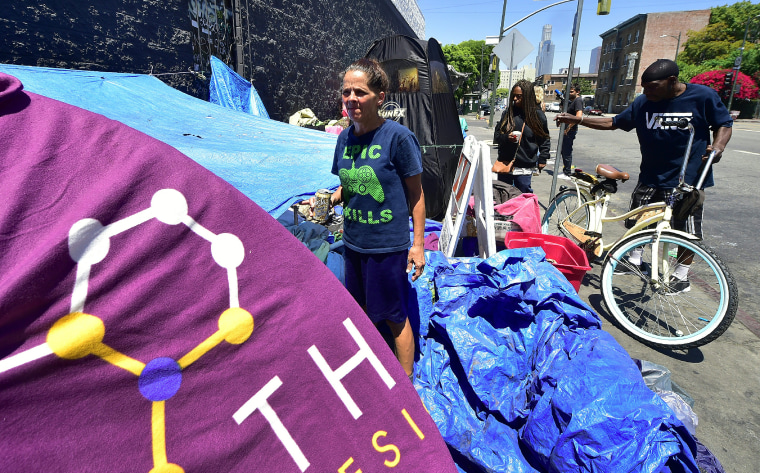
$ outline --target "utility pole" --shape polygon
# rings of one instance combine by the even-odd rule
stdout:
[[[478,111],[479,111],[482,99],[483,85],[483,57],[485,44],[481,46],[481,52],[480,71],[478,101]]]
[[[740,48],[740,54],[735,63],[734,68],[735,72],[734,73],[730,91],[729,99],[727,107],[730,113],[733,100],[735,85],[738,77],[739,69],[740,69],[747,36],[749,27],[751,21],[756,18],[760,18],[760,14],[755,16],[750,18],[748,18],[743,39],[742,44]]]
[[[561,114],[566,112],[569,104],[569,90],[572,85],[572,75],[573,71],[578,39],[580,32],[581,17],[583,5],[583,0],[578,0],[577,11],[574,19],[575,23],[573,27],[573,36],[569,67],[568,71],[567,82],[565,89],[565,98]],[[561,123],[560,130],[555,158],[555,163],[550,194],[550,199],[555,197],[558,172],[562,158],[561,154],[564,132],[566,128],[566,123]]]
[[[493,128],[493,117],[495,113],[495,106],[494,101],[497,84],[497,80],[500,78],[499,67],[499,58],[495,56],[495,73],[492,85],[492,92],[489,101],[490,108],[488,128]],[[504,36],[504,24],[507,5],[507,0],[504,0],[503,7],[500,29],[499,38],[500,43]]]

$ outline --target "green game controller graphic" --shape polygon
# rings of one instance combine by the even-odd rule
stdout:
[[[369,195],[375,199],[378,203],[384,203],[384,191],[373,169],[368,164],[355,169],[355,163],[352,162],[351,169],[339,169],[339,175],[341,180],[344,184],[344,191],[348,191],[349,197],[356,194],[363,195]]]

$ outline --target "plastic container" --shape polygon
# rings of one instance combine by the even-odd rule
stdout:
[[[521,228],[510,220],[499,220],[495,219],[494,222],[495,237],[497,242],[504,240],[508,232],[520,232]]]
[[[542,247],[546,255],[546,259],[552,263],[568,280],[577,292],[586,272],[590,270],[586,253],[569,239],[565,237],[541,234],[520,232],[507,232],[505,238],[505,245],[507,249],[534,247]]]

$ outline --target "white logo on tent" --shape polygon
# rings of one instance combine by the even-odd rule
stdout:
[[[398,122],[400,119],[405,117],[406,113],[406,108],[402,108],[397,102],[389,101],[384,103],[380,110],[380,116],[387,119],[391,119]]]

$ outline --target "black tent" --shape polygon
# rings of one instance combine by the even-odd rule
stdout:
[[[421,145],[423,166],[422,182],[428,219],[442,220],[447,206],[463,140],[452,86],[446,62],[439,42],[432,38],[426,41],[400,35],[395,35],[375,41],[367,52],[366,57],[377,59],[388,75],[390,82],[389,92],[381,113],[387,118],[396,120],[414,132]]]

